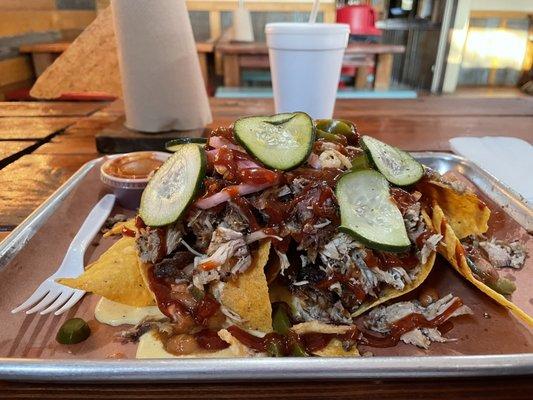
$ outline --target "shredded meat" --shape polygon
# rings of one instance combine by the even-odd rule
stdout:
[[[488,260],[493,266],[498,268],[509,267],[518,269],[522,267],[524,264],[526,256],[526,252],[524,246],[516,240],[508,244],[499,240],[493,239],[489,241],[480,241],[479,245],[484,251],[488,258]]]
[[[116,336],[117,339],[123,343],[133,342],[137,342],[141,336],[149,331],[154,329],[166,333],[170,334],[174,331],[172,325],[167,318],[158,320],[150,319],[146,319],[142,321],[138,324],[133,327],[126,330],[120,331]]]
[[[423,315],[423,317],[429,321],[444,313],[453,303],[459,299],[451,294],[448,295],[425,307],[415,300],[396,303],[388,306],[380,306],[370,311],[365,319],[364,323],[367,329],[384,334],[390,333],[394,323],[414,313]],[[401,336],[401,340],[408,344],[412,344],[427,349],[432,341],[445,341],[449,340],[441,336],[440,332],[433,328],[417,328]],[[462,305],[447,317],[446,320],[462,315],[473,314],[470,308],[466,305]]]
[[[190,214],[185,221],[186,226],[191,230],[196,239],[195,246],[199,249],[206,249],[210,242],[213,232],[219,221],[216,212],[210,209],[211,210],[198,210]]]
[[[177,251],[170,257],[166,258],[159,262],[154,265],[154,274],[157,278],[162,279],[166,278],[179,279],[187,279],[187,274],[182,270],[187,266],[193,263],[194,259],[194,254],[188,251]]]
[[[119,213],[107,218],[102,228],[102,232],[106,232],[119,222],[124,222],[128,220],[128,218],[126,215],[122,214]]]

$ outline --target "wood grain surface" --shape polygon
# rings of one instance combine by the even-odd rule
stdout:
[[[80,397],[98,399],[174,398],[189,399],[282,399],[416,399],[530,399],[533,392],[532,376],[507,378],[503,377],[485,379],[426,379],[343,381],[259,382],[164,384],[57,384],[0,382],[0,398],[17,398],[68,399]],[[0,140],[10,138],[12,142],[0,141],[0,149],[6,144],[22,139],[41,138],[56,134],[49,142],[42,145],[31,154],[23,157],[0,169],[0,241],[86,161],[95,157],[94,134],[123,115],[123,106],[119,100],[87,117],[99,104],[69,103],[65,106],[48,103],[20,103],[7,106],[0,104],[0,129]],[[391,143],[410,150],[449,150],[447,139],[462,135],[503,135],[520,137],[528,142],[533,142],[533,98],[513,99],[422,97],[415,100],[342,100],[337,102],[336,117],[354,120],[362,132],[374,135]],[[274,113],[272,100],[211,99],[214,125],[229,124],[242,115]]]
[[[1,166],[4,160],[13,156],[36,144],[36,141],[18,141],[4,141],[0,142],[0,164]]]
[[[10,231],[0,231],[0,242],[1,242],[9,235]]]
[[[98,399],[227,399],[289,399],[293,400],[316,399],[377,400],[400,399],[442,400],[453,399],[471,400],[531,399],[531,377],[512,377],[512,378],[392,380],[340,381],[268,382],[205,383],[175,384],[147,384],[137,383],[106,385],[76,384],[0,383],[0,391],[8,398],[70,399],[77,396],[85,398]]]
[[[30,154],[19,159],[0,170],[0,219],[0,227],[14,227],[24,220],[27,216],[47,198],[69,177],[87,161],[95,157],[91,155],[81,155],[71,154],[67,155],[51,154]]]
[[[336,102],[334,114],[338,117],[354,118],[364,116],[447,116],[451,118],[462,116],[516,116],[520,115],[533,117],[533,98],[526,97],[512,98],[467,98],[426,96],[415,99],[394,100],[390,99],[340,99]],[[210,100],[215,121],[221,118],[236,118],[247,115],[274,113],[274,104],[272,99],[226,99],[214,98]],[[116,109],[121,106],[121,102],[117,102],[113,104]]]
[[[102,102],[18,102],[0,102],[0,117],[31,117],[54,116],[85,116],[105,106],[108,103]]]
[[[54,138],[48,143],[42,145],[34,151],[34,154],[87,154],[91,155],[95,158],[99,156],[96,147],[94,138],[89,136],[83,137],[72,137],[61,135]]]
[[[253,42],[219,41],[215,47],[216,51],[220,52],[223,54],[249,54],[253,55],[260,54],[268,54],[268,48],[265,42]],[[401,53],[405,52],[405,46],[401,45],[370,43],[350,42],[345,51],[345,55],[362,54],[372,54],[395,53]]]
[[[78,120],[78,117],[48,117],[44,118],[24,117],[5,117],[0,119],[0,140],[4,140],[8,139],[12,140],[29,139],[43,139],[68,126],[74,123]]]

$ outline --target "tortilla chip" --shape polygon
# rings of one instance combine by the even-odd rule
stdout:
[[[337,339],[332,339],[326,347],[313,353],[315,355],[322,357],[359,357],[360,354],[356,346],[352,346],[349,350],[345,350],[341,341]]]
[[[420,272],[415,280],[405,286],[403,290],[399,290],[392,287],[388,287],[381,291],[380,297],[372,301],[366,302],[361,305],[356,312],[352,313],[352,317],[358,316],[382,303],[403,295],[415,289],[423,283],[428,276],[432,269],[436,258],[436,252],[432,252],[428,258],[425,265],[422,266]],[[423,209],[421,213],[425,222],[428,227],[432,227],[432,221]]]
[[[508,309],[521,319],[531,326],[533,326],[533,318],[502,295],[498,293],[480,281],[476,279],[468,265],[465,256],[465,252],[463,246],[455,233],[452,226],[448,222],[447,217],[439,205],[435,204],[433,207],[433,223],[437,232],[444,236],[438,247],[438,251],[453,267],[457,271],[465,278],[484,293]]]
[[[112,14],[110,6],[100,13],[97,17],[54,62],[37,80],[30,92],[32,97],[44,99],[52,99],[57,98],[66,93],[99,92],[120,97],[122,93],[121,82]]]
[[[292,329],[298,334],[302,334],[310,332],[330,334],[343,334],[355,326],[341,325],[332,325],[323,323],[316,321],[312,321],[295,325]],[[313,353],[315,355],[322,357],[355,357],[360,355],[358,349],[354,346],[348,350],[345,350],[341,341],[337,339],[334,339],[330,341],[326,347]]]
[[[478,235],[487,231],[488,227],[488,221],[490,217],[490,210],[486,205],[474,192],[467,190],[460,192],[456,190],[451,186],[442,182],[430,181],[416,186],[418,190],[433,203],[437,203],[443,211],[447,221],[451,226],[458,238],[462,239],[470,235]]]
[[[148,290],[140,273],[137,261],[137,254],[135,244],[135,239],[130,237],[123,237],[105,252],[100,257],[97,261],[89,265],[83,274],[76,278],[61,278],[56,281],[61,284],[74,288],[94,293],[116,302],[132,306],[140,307],[154,305],[154,301],[152,293]]]
[[[103,237],[106,238],[108,237],[117,235],[122,234],[122,229],[125,228],[136,232],[137,230],[136,224],[135,222],[135,218],[128,219],[130,220],[115,223],[111,229],[104,233]]]
[[[259,248],[252,256],[252,265],[243,274],[239,275],[236,279],[225,284],[221,295],[221,303],[226,307],[240,316],[243,320],[242,325],[244,328],[268,332],[272,331],[272,311],[264,268],[268,260],[270,249],[270,241],[265,241],[260,244]]]

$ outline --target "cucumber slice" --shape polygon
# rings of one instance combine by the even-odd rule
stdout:
[[[423,166],[410,155],[406,152],[382,142],[374,138],[367,136],[363,136],[360,140],[361,147],[364,149],[368,157],[375,166],[385,177],[390,182],[399,186],[405,186],[413,184],[422,178],[424,171]]]
[[[306,114],[301,112],[264,116],[248,117],[237,120],[234,124],[234,133],[235,137],[247,151],[268,167],[280,170],[289,170],[295,168],[307,160],[315,140],[315,130],[312,119]]]
[[[205,175],[206,165],[205,150],[196,144],[191,143],[181,145],[169,159],[161,166],[148,183],[142,195],[139,213],[145,224],[149,226],[161,226],[170,224],[178,220],[184,211],[193,200],[200,186]]]
[[[185,137],[183,138],[177,138],[166,142],[165,145],[165,149],[170,152],[175,152],[181,145],[189,143],[195,143],[200,145],[204,145],[208,142],[206,138],[191,138]]]
[[[402,216],[398,208],[392,201],[390,197],[389,184],[382,174],[374,170],[361,170],[352,172],[341,177],[336,186],[336,193],[341,215],[341,225],[339,229],[350,234],[371,248],[384,251],[401,252],[408,250],[411,244],[408,237]]]

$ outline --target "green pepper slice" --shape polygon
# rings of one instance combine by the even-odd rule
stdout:
[[[283,304],[278,304],[274,311],[272,319],[273,329],[276,332],[283,335],[287,335],[287,334],[292,326],[289,317]]]
[[[292,348],[292,350],[291,355],[295,357],[308,357],[309,355],[306,351],[304,347],[299,343],[295,343]]]
[[[351,122],[346,120],[326,119],[320,119],[315,122],[318,136],[330,141],[340,142],[343,138],[348,142],[346,144],[357,145],[358,137],[356,126]]]

